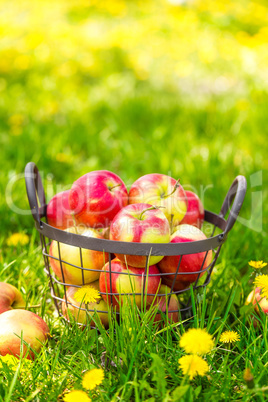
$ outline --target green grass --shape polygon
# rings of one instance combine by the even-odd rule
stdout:
[[[267,183],[267,109],[268,95],[266,81],[267,71],[266,4],[261,1],[240,0],[233,6],[230,1],[220,5],[214,1],[192,2],[176,7],[165,1],[115,1],[94,2],[89,6],[82,2],[41,1],[38,8],[28,1],[21,3],[4,1],[0,17],[0,27],[3,37],[0,47],[0,147],[1,151],[0,166],[0,280],[8,282],[22,290],[28,305],[42,304],[36,311],[49,323],[51,338],[27,371],[22,361],[15,372],[4,366],[0,373],[0,401],[60,401],[65,393],[74,388],[80,389],[83,373],[93,367],[104,367],[105,381],[90,396],[97,401],[223,401],[228,400],[267,401],[268,364],[267,315],[258,316],[259,326],[254,328],[243,305],[252,287],[253,280],[248,260],[267,260]],[[131,310],[120,323],[111,322],[110,332],[87,328],[83,331],[74,325],[68,326],[56,315],[44,269],[38,235],[28,209],[23,172],[28,161],[35,161],[41,173],[48,201],[56,192],[69,187],[81,175],[94,169],[107,169],[115,172],[129,185],[146,173],[159,172],[179,178],[186,189],[191,185],[204,201],[205,208],[218,213],[228,189],[236,175],[241,174],[247,178],[248,190],[240,216],[244,219],[236,223],[222,249],[206,292],[195,295],[196,314],[186,323],[162,330],[153,327],[148,314],[140,321]],[[177,342],[187,327],[206,327],[215,340],[215,349],[206,357],[210,367],[209,375],[189,381],[179,369],[178,360],[184,353]],[[218,342],[221,332],[231,328],[240,334],[240,341],[229,350]],[[7,238],[15,232],[29,234],[29,245],[7,246]],[[242,373],[250,367],[254,378],[254,388],[248,389]],[[256,183],[256,174],[262,180]]]

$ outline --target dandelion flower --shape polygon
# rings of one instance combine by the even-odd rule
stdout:
[[[192,328],[194,329],[190,329],[185,333],[183,334],[180,340],[180,347],[184,349],[187,353],[191,354],[204,355],[210,352],[214,346],[214,341],[213,343],[212,336],[204,329],[198,329]]]
[[[77,302],[84,303],[95,303],[99,298],[100,300],[101,296],[98,290],[93,287],[89,285],[84,285],[86,286],[83,286],[75,293],[74,298]]]
[[[209,367],[206,361],[201,357],[197,355],[188,355],[181,357],[179,360],[179,365],[181,368],[184,375],[189,375],[189,376],[191,380],[197,375],[203,376],[209,371]]]
[[[103,369],[93,369],[84,374],[82,384],[83,388],[87,389],[88,390],[92,390],[97,386],[101,384],[104,378],[104,373]]]
[[[231,343],[236,342],[240,340],[240,335],[235,331],[229,331],[229,330],[222,333],[220,338],[220,342],[227,343]]]
[[[0,356],[0,369],[1,369],[5,366],[3,365],[7,365],[10,370],[16,371],[17,368],[19,363],[19,359],[13,355],[8,354],[4,356]],[[23,359],[21,362],[21,371],[27,371],[31,369],[32,367],[32,361],[27,359]]]
[[[12,370],[16,371],[16,369],[18,365],[19,361],[15,356],[7,354],[8,355],[2,356],[0,356],[0,368],[1,370],[4,366],[4,364],[6,365]]]
[[[268,275],[260,275],[256,277],[254,283],[256,286],[257,287],[261,289],[261,296],[267,298],[268,300]]]
[[[246,368],[244,371],[243,376],[243,378],[246,383],[247,387],[251,389],[254,388],[254,377],[252,373],[250,368]]]
[[[23,246],[29,243],[29,236],[23,233],[13,233],[7,240],[7,245],[10,246],[14,246],[21,245]]]
[[[256,269],[260,269],[266,266],[267,264],[268,263],[262,261],[262,260],[260,261],[249,261],[248,265],[249,264],[252,267]]]
[[[81,390],[74,390],[64,396],[63,400],[65,401],[63,402],[91,402],[91,400],[85,392]]]

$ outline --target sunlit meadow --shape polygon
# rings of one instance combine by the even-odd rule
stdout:
[[[247,296],[257,283],[265,285],[267,274],[267,202],[268,134],[267,115],[268,93],[268,6],[265,0],[171,0],[35,1],[2,0],[0,11],[0,215],[0,280],[11,283],[22,291],[29,306],[40,305],[34,311],[43,317],[49,325],[51,337],[34,362],[7,360],[0,361],[0,401],[157,401],[267,401],[268,364],[267,315],[253,313],[252,304],[245,306]],[[69,188],[80,175],[92,170],[107,169],[117,173],[128,186],[143,174],[157,172],[180,178],[185,189],[192,188],[202,199],[206,208],[218,213],[230,185],[238,174],[244,175],[248,182],[247,194],[239,219],[226,240],[206,292],[201,291],[193,301],[193,317],[185,323],[162,329],[154,328],[148,314],[140,324],[134,311],[127,311],[124,320],[108,331],[89,329],[82,331],[75,325],[67,326],[57,317],[50,295],[37,235],[28,207],[23,174],[25,164],[34,161],[41,172],[48,201],[56,192]],[[195,339],[187,340],[188,348],[184,348],[182,341],[192,327],[201,329],[204,353],[197,353]],[[86,381],[95,369],[99,370],[93,382]]]

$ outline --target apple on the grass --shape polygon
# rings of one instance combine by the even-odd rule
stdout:
[[[50,246],[50,251],[49,253],[51,257],[49,258],[52,269],[58,278],[65,283],[72,285],[81,285],[93,282],[99,278],[102,267],[108,260],[108,253],[87,249],[82,249],[81,254],[79,248],[65,243],[58,243],[57,241],[53,240]],[[95,238],[104,238],[96,231],[89,228],[85,229],[77,227],[66,229],[67,233],[73,233]],[[83,271],[81,268],[81,255],[82,254]],[[60,262],[59,257],[60,257],[62,262]]]
[[[163,284],[162,284],[158,292],[159,295],[163,294],[165,296],[156,296],[156,298],[154,302],[154,305],[158,307],[158,311],[159,309],[164,315],[165,316],[167,315],[168,322],[173,323],[175,323],[179,321],[179,314],[178,312],[180,308],[179,302],[177,297],[174,293],[170,295],[169,294],[171,293],[171,289],[167,286]],[[158,322],[163,321],[163,316],[161,313],[157,313],[154,318],[154,322]]]
[[[136,180],[131,187],[129,193],[129,204],[140,203],[147,203],[149,204],[163,207],[163,212],[169,221],[171,226],[175,226],[179,224],[183,218],[187,210],[187,198],[184,189],[179,183],[179,181],[169,176],[162,174],[147,174]]]
[[[69,194],[70,190],[67,190],[56,194],[49,202],[47,206],[47,216],[48,224],[59,229],[63,230],[69,227],[72,227],[74,222],[71,212],[69,204]]]
[[[137,203],[139,204],[132,204],[125,207],[114,217],[110,227],[110,239],[117,241],[148,243],[168,243],[170,239],[170,228],[169,223],[163,212],[159,209],[149,204]],[[128,255],[119,254],[115,253],[118,258],[123,262],[127,262],[128,265],[138,268],[144,268],[146,265],[146,256]],[[150,256],[149,261],[149,265],[153,265],[160,261],[164,256]]]
[[[0,355],[4,356],[9,354],[20,357],[21,343],[23,344],[23,355],[29,359],[34,359],[36,353],[38,353],[47,339],[49,332],[49,328],[43,319],[34,313],[26,310],[12,310],[4,312],[0,316]]]
[[[81,223],[93,228],[103,228],[108,226],[120,209],[128,204],[128,195],[126,187],[124,183],[118,175],[106,170],[101,170],[88,173],[81,177],[73,183],[69,196],[69,204],[75,218],[77,224]]]
[[[104,300],[110,305],[111,303],[111,295],[108,293],[117,293],[120,295],[112,295],[112,302],[113,306],[119,306],[120,301],[122,305],[126,299],[140,308],[144,302],[144,304],[149,305],[153,302],[154,296],[158,291],[161,284],[160,274],[158,268],[154,265],[149,266],[147,274],[145,268],[136,268],[126,265],[117,258],[111,261],[111,275],[109,271],[109,263],[106,263],[100,276],[99,283],[100,291]],[[112,289],[110,286],[110,280],[111,281]],[[144,289],[144,294],[143,291],[143,285]]]
[[[260,312],[260,308],[265,314],[268,314],[268,302],[267,298],[263,296],[261,292],[261,288],[258,288],[258,286],[255,290],[255,296],[254,294],[254,290],[251,291],[246,300],[246,305],[248,305],[252,303],[254,307],[254,310],[258,313]]]
[[[206,268],[208,267],[212,260],[212,250],[191,254],[186,254],[181,257],[180,255],[172,256],[165,256],[158,264],[159,269],[163,274],[172,273],[172,275],[166,275],[162,277],[163,283],[164,283],[171,287],[173,283],[179,262],[180,262],[180,265],[173,290],[182,290],[186,288],[204,274]],[[178,243],[202,240],[206,239],[205,234],[199,229],[191,225],[184,224],[178,226],[176,231],[171,236],[171,243]],[[202,270],[201,273],[193,273]],[[203,262],[205,258],[205,262]]]
[[[25,307],[25,302],[23,297],[20,291],[15,287],[14,286],[4,282],[0,282],[0,314],[6,311],[14,309],[19,308]]]
[[[204,221],[204,208],[202,203],[199,197],[194,192],[190,191],[185,191],[187,197],[188,203],[187,211],[180,224],[189,224],[195,226],[200,229],[201,229],[202,225]]]
[[[100,299],[94,302],[84,303],[84,299],[77,301],[76,298],[77,293],[82,288],[73,287],[69,287],[66,292],[67,304],[65,300],[62,304],[62,311],[64,316],[70,319],[72,316],[79,324],[86,324],[90,326],[95,326],[95,323],[92,317],[98,316],[101,322],[106,329],[109,325],[108,314],[108,307],[105,301],[100,297]],[[87,285],[99,291],[99,282],[98,280]],[[82,310],[87,309],[88,311]]]

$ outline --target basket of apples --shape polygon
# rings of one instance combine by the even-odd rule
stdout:
[[[246,193],[246,179],[242,176],[236,176],[226,196],[219,214],[204,210],[201,200],[192,192],[185,191],[178,180],[163,174],[148,174],[141,177],[133,183],[128,191],[123,181],[116,174],[106,170],[92,171],[77,179],[69,190],[56,194],[47,204],[40,174],[35,164],[31,162],[26,165],[25,172],[26,188],[30,207],[36,228],[39,233],[46,271],[49,279],[52,297],[59,315],[69,320],[74,318],[78,323],[95,326],[97,315],[99,324],[109,327],[108,312],[112,310],[116,316],[120,316],[121,308],[126,300],[140,309],[156,306],[157,312],[154,316],[154,320],[161,320],[165,314],[170,322],[176,322],[190,314],[192,305],[190,291],[206,286],[210,280],[212,271],[218,257],[221,247],[237,218]],[[209,237],[204,234],[204,223],[209,224],[210,232]]]

